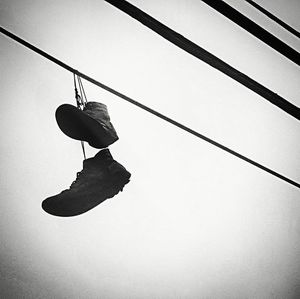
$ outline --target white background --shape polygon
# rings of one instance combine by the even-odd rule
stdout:
[[[56,108],[63,103],[75,104],[72,74],[4,36],[0,35],[1,102],[0,117],[1,138],[0,207],[0,293],[2,298],[163,298],[296,298],[300,293],[300,194],[298,189],[246,163],[114,96],[84,81],[85,89],[89,100],[103,102],[108,106],[111,118],[121,140],[110,146],[113,157],[132,173],[131,181],[120,194],[79,217],[61,218],[46,214],[41,208],[42,200],[67,188],[82,168],[82,155],[80,142],[67,138],[59,129],[54,116]],[[170,43],[128,16],[102,0],[69,1],[1,0],[0,25],[80,71],[253,159],[300,183],[300,123],[256,94]],[[299,107],[299,67],[200,1],[196,0],[156,1],[131,0],[130,2],[293,103]],[[231,0],[227,2],[299,51],[300,41],[243,1]],[[299,0],[256,1],[298,30],[300,11]],[[88,157],[94,156],[98,151],[88,147]]]

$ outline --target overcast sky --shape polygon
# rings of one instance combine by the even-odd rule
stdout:
[[[296,298],[300,293],[300,194],[298,189],[228,154],[85,81],[83,83],[89,100],[105,103],[120,139],[109,148],[114,158],[132,173],[131,181],[121,193],[90,211],[77,217],[63,218],[48,215],[41,208],[41,202],[46,198],[67,189],[81,169],[83,159],[80,142],[67,138],[59,129],[55,120],[55,109],[63,103],[75,104],[72,74],[0,34],[1,101],[0,120],[1,135],[0,152],[1,169],[0,176],[0,293],[2,298],[75,298],[140,299],[207,298],[211,299],[242,298]],[[2,0],[0,5],[0,24],[5,28],[75,68],[101,82],[296,181],[300,183],[300,123],[262,98],[216,70],[178,48],[103,0],[70,1]],[[198,0],[154,1],[129,0],[133,4],[296,105],[300,106],[299,90],[300,68]],[[225,0],[230,4],[300,52],[300,41],[242,0]],[[256,0],[263,6],[299,31],[300,4],[298,0]],[[88,157],[93,157],[98,151],[86,145]]]

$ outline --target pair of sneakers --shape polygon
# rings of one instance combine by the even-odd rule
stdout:
[[[83,168],[81,172],[77,173],[77,178],[68,189],[54,196],[45,199],[42,203],[42,208],[48,213],[57,216],[67,217],[79,215],[95,207],[107,199],[112,197],[123,190],[124,186],[129,182],[131,174],[119,163],[113,159],[112,155],[107,147],[119,139],[110,119],[106,105],[96,102],[87,102],[83,110],[78,109],[74,106],[68,104],[64,104],[58,107],[56,111],[56,118],[59,128],[68,136],[74,139],[88,142],[92,147],[102,149],[93,157],[83,161]]]

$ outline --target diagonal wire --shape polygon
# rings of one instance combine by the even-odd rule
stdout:
[[[225,2],[221,0],[201,0],[215,10],[217,11],[244,29],[251,34],[256,37],[269,46],[299,66],[300,66],[300,53],[276,37],[244,15],[237,10],[232,7]]]
[[[42,56],[78,76],[99,87],[115,95],[140,108],[152,114],[197,137],[209,143],[246,162],[294,186],[300,189],[300,184],[297,182],[259,163],[254,161],[239,153],[213,140],[182,124],[139,102],[123,94],[104,84],[73,68],[68,65],[31,44],[17,36],[0,27],[0,32],[1,32],[18,42]]]
[[[244,0],[261,12],[267,16],[272,20],[276,22],[276,23],[280,25],[288,31],[293,34],[297,37],[300,38],[300,32],[295,29],[280,19],[264,8],[255,2],[251,0]]]
[[[201,60],[225,74],[243,85],[261,96],[276,106],[297,119],[300,120],[300,108],[289,102],[285,99],[264,86],[233,67],[212,54],[188,39],[178,33],[160,22],[154,18],[128,2],[124,0],[104,0],[114,6],[138,21],[158,34],[183,50]]]

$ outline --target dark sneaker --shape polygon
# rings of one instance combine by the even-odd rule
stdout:
[[[98,102],[87,102],[85,109],[81,110],[74,106],[69,104],[64,104],[58,107],[56,111],[56,120],[61,131],[68,136],[74,139],[88,142],[92,147],[99,148],[105,148],[118,140],[117,134],[110,120],[106,105]]]
[[[104,149],[97,153],[95,157],[87,159],[83,161],[83,170],[77,174],[77,179],[71,185],[69,189],[63,191],[59,194],[45,199],[42,203],[42,208],[48,213],[57,216],[61,216],[63,217],[79,215],[93,208],[109,198],[111,198],[119,192],[123,190],[123,188],[129,181],[131,174],[120,164],[113,159],[108,149]]]

